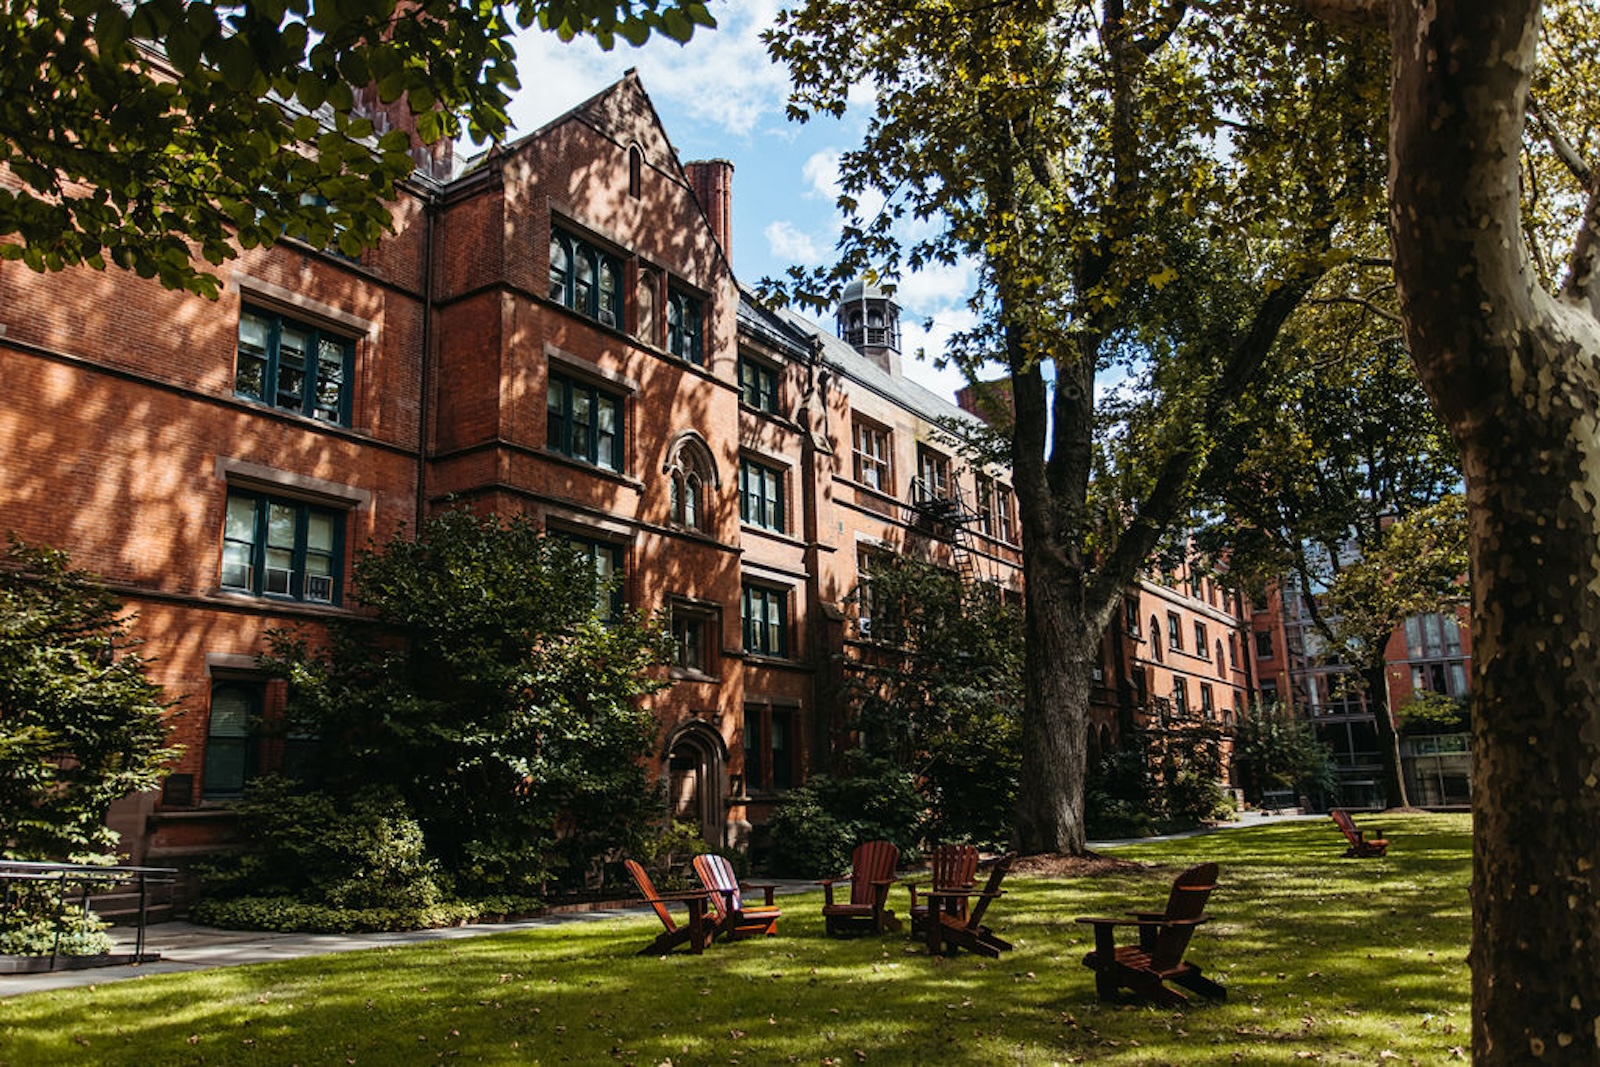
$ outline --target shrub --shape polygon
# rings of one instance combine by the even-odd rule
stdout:
[[[345,802],[320,792],[297,793],[285,778],[265,778],[252,785],[238,807],[246,851],[232,863],[224,862],[202,873],[207,894],[218,897],[282,894],[297,897],[308,904],[338,909],[427,908],[444,899],[437,866],[425,853],[421,829],[396,793],[380,788],[364,790]]]
[[[773,846],[771,861],[775,873],[807,877],[834,875],[849,869],[852,849],[862,841],[881,839],[895,842],[910,859],[919,840],[927,809],[913,776],[888,761],[859,756],[849,777],[814,776],[805,786],[791,792],[769,823]]]
[[[13,886],[0,913],[0,954],[32,956],[49,955],[57,951],[65,955],[79,956],[104,954],[112,949],[112,941],[105,931],[111,925],[80,905],[63,902],[59,887],[53,884]]]

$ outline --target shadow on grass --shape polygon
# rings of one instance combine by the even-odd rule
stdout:
[[[1383,860],[1346,860],[1332,823],[1299,822],[1117,849],[1116,855],[1152,866],[1112,877],[1059,880],[1014,878],[989,918],[1018,948],[995,962],[964,955],[936,960],[903,936],[840,941],[823,937],[819,894],[786,898],[780,937],[716,946],[704,956],[636,957],[656,931],[651,916],[133,981],[0,1000],[0,1064],[383,1064],[451,1060],[487,1063],[779,1064],[783,1063],[1202,1064],[1376,1063],[1388,1052],[1404,1061],[1449,1062],[1467,1048],[1469,830],[1466,816],[1407,815],[1383,820],[1394,846]],[[1095,1001],[1092,974],[1079,963],[1093,936],[1074,916],[1161,907],[1174,872],[1208,858],[1222,864],[1222,881],[1190,954],[1231,990],[1227,1002],[1175,1011]]]

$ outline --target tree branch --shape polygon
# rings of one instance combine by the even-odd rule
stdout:
[[[1346,304],[1361,308],[1374,315],[1379,317],[1392,324],[1399,326],[1403,325],[1403,321],[1398,314],[1388,311],[1378,306],[1366,297],[1341,296],[1339,297],[1321,298],[1308,301],[1312,306],[1329,306]]]
[[[1291,5],[1305,14],[1332,27],[1362,30],[1382,30],[1387,27],[1391,0],[1290,0]]]

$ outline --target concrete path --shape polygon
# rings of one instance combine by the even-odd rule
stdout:
[[[625,915],[647,914],[647,907],[562,913],[513,922],[413,931],[334,935],[222,930],[175,920],[147,926],[145,952],[161,954],[159,961],[138,965],[114,966],[23,975],[0,974],[0,999],[25,993],[100,984],[145,976],[289,959],[329,953],[462,938],[578,922],[610,921]],[[1168,839],[1199,836],[1248,826],[1267,825],[1293,819],[1324,819],[1326,815],[1264,815],[1248,812],[1232,823],[1169,835]],[[134,946],[134,931],[120,926],[111,931],[118,941],[115,952],[132,953]],[[778,894],[792,894],[816,888],[816,882],[778,879]],[[1144,838],[1089,842],[1092,851],[1165,838]]]

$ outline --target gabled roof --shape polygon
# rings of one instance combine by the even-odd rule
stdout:
[[[687,186],[688,180],[659,116],[635,69],[630,68],[622,78],[540,126],[500,146],[493,146],[465,161],[467,171],[479,167],[493,154],[506,154],[516,152],[567,122],[578,121],[620,145],[638,144],[647,163],[674,175]]]

